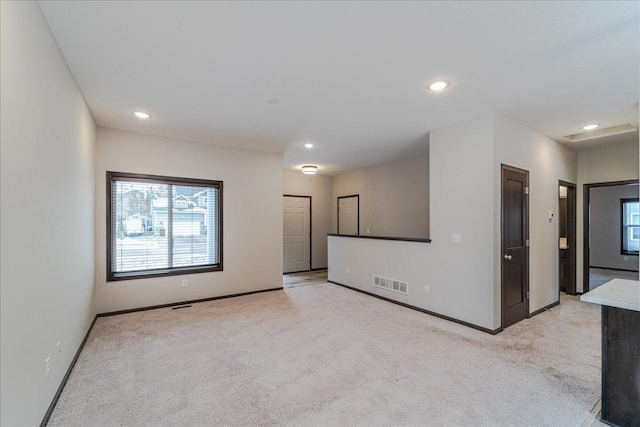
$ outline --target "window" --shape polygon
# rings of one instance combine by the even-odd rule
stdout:
[[[222,271],[222,181],[214,181],[123,173],[107,172],[107,280],[111,281],[138,278],[216,271]]]
[[[635,198],[636,199],[621,199],[622,235],[622,249],[621,251],[623,255],[638,255],[640,247],[640,209],[639,199]]]

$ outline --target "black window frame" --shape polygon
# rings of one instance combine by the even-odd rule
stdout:
[[[631,227],[629,225],[625,225],[624,205],[627,203],[636,203],[640,202],[640,198],[625,198],[620,200],[620,215],[621,221],[620,225],[621,233],[621,239],[620,243],[621,255],[625,255],[638,256],[640,253],[639,251],[629,251],[624,249],[625,243],[625,228]]]
[[[107,247],[106,254],[107,260],[106,264],[107,282],[136,279],[154,278],[168,276],[223,271],[223,181],[187,178],[131,173],[106,171],[106,229]],[[216,246],[219,256],[219,263],[202,266],[188,266],[121,272],[113,272],[113,245],[112,202],[112,185],[113,181],[144,182],[152,182],[157,184],[199,186],[217,188],[219,193],[218,211],[216,217],[218,236]]]

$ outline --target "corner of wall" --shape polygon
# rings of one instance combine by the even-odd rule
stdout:
[[[282,156],[273,154],[155,136],[99,127],[97,141],[96,190],[96,268],[97,310],[101,313],[270,289],[282,286],[282,201],[283,181]],[[189,276],[189,287],[180,287],[180,275],[111,282],[106,282],[106,171],[114,171],[223,181],[224,271],[194,274]]]
[[[577,160],[575,154],[569,148],[510,118],[499,113],[495,113],[495,145],[494,149],[495,163],[494,197],[495,201],[495,252],[496,288],[500,289],[500,200],[501,188],[500,165],[505,164],[529,171],[531,192],[529,205],[530,213],[529,233],[530,237],[530,312],[536,311],[558,300],[558,283],[557,218],[552,222],[548,221],[548,212],[558,212],[558,180],[577,182]]]

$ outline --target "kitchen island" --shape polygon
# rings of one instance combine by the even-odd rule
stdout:
[[[640,282],[636,281],[620,279],[614,279],[582,295],[580,299],[586,302],[602,305],[602,411],[601,420],[611,425],[621,427],[640,426]]]

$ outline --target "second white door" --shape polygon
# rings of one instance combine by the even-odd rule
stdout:
[[[283,203],[284,216],[283,229],[283,273],[289,273],[310,270],[310,204],[311,199],[308,197],[284,196]]]
[[[359,235],[359,195],[354,195],[355,196],[338,197],[338,234],[353,235]]]

